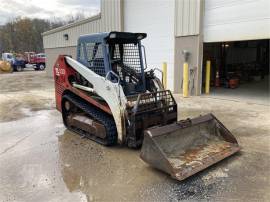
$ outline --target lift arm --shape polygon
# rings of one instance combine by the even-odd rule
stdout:
[[[125,123],[125,113],[126,105],[127,101],[123,91],[122,87],[119,83],[114,83],[109,80],[107,75],[105,78],[100,76],[82,64],[71,58],[67,56],[65,56],[66,62],[74,69],[80,74],[90,83],[93,85],[93,91],[100,96],[106,101],[110,108],[112,112],[115,123],[117,128],[118,136],[118,143],[122,145],[125,141],[126,134]]]

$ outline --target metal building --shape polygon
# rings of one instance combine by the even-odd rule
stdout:
[[[204,54],[204,48],[207,44],[232,41],[257,40],[270,38],[270,2],[267,0],[258,0],[256,1],[246,0],[142,0],[101,0],[101,11],[99,15],[43,33],[43,37],[45,52],[47,56],[47,69],[48,75],[52,75],[52,67],[56,58],[60,54],[69,54],[76,58],[76,50],[77,40],[80,35],[99,32],[113,31],[145,32],[149,35],[143,42],[146,48],[147,59],[149,68],[161,68],[163,62],[167,62],[168,66],[167,82],[167,87],[177,93],[181,92],[182,84],[182,75],[184,59],[182,52],[185,50],[189,52],[189,56],[188,61],[190,70],[190,84],[189,89],[191,94],[197,95],[201,94],[204,77]]]
[[[65,54],[70,55],[74,58],[76,58],[76,48],[78,37],[85,34],[101,32],[108,32],[112,30],[119,31],[123,29],[122,20],[122,5],[121,0],[117,0],[109,1],[102,0],[100,10],[102,11],[98,15],[70,24],[43,33],[43,41],[46,57],[47,74],[52,77],[52,68],[59,54]]]

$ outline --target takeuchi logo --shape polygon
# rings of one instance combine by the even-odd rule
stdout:
[[[57,76],[64,75],[65,75],[65,69],[62,68],[58,65],[60,64],[57,64],[55,69],[55,73]]]

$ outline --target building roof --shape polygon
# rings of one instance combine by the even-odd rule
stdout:
[[[88,18],[81,20],[80,20],[76,22],[65,25],[42,33],[42,36],[50,35],[51,34],[61,31],[77,26],[88,23],[89,22],[91,22],[101,18],[101,14],[99,13],[98,15],[92,16]]]

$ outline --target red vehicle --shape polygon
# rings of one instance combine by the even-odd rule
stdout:
[[[28,64],[32,64],[33,65],[35,70],[44,70],[46,68],[46,64],[45,62],[46,58],[45,53],[41,53],[37,54],[34,52],[25,52],[26,63]]]

